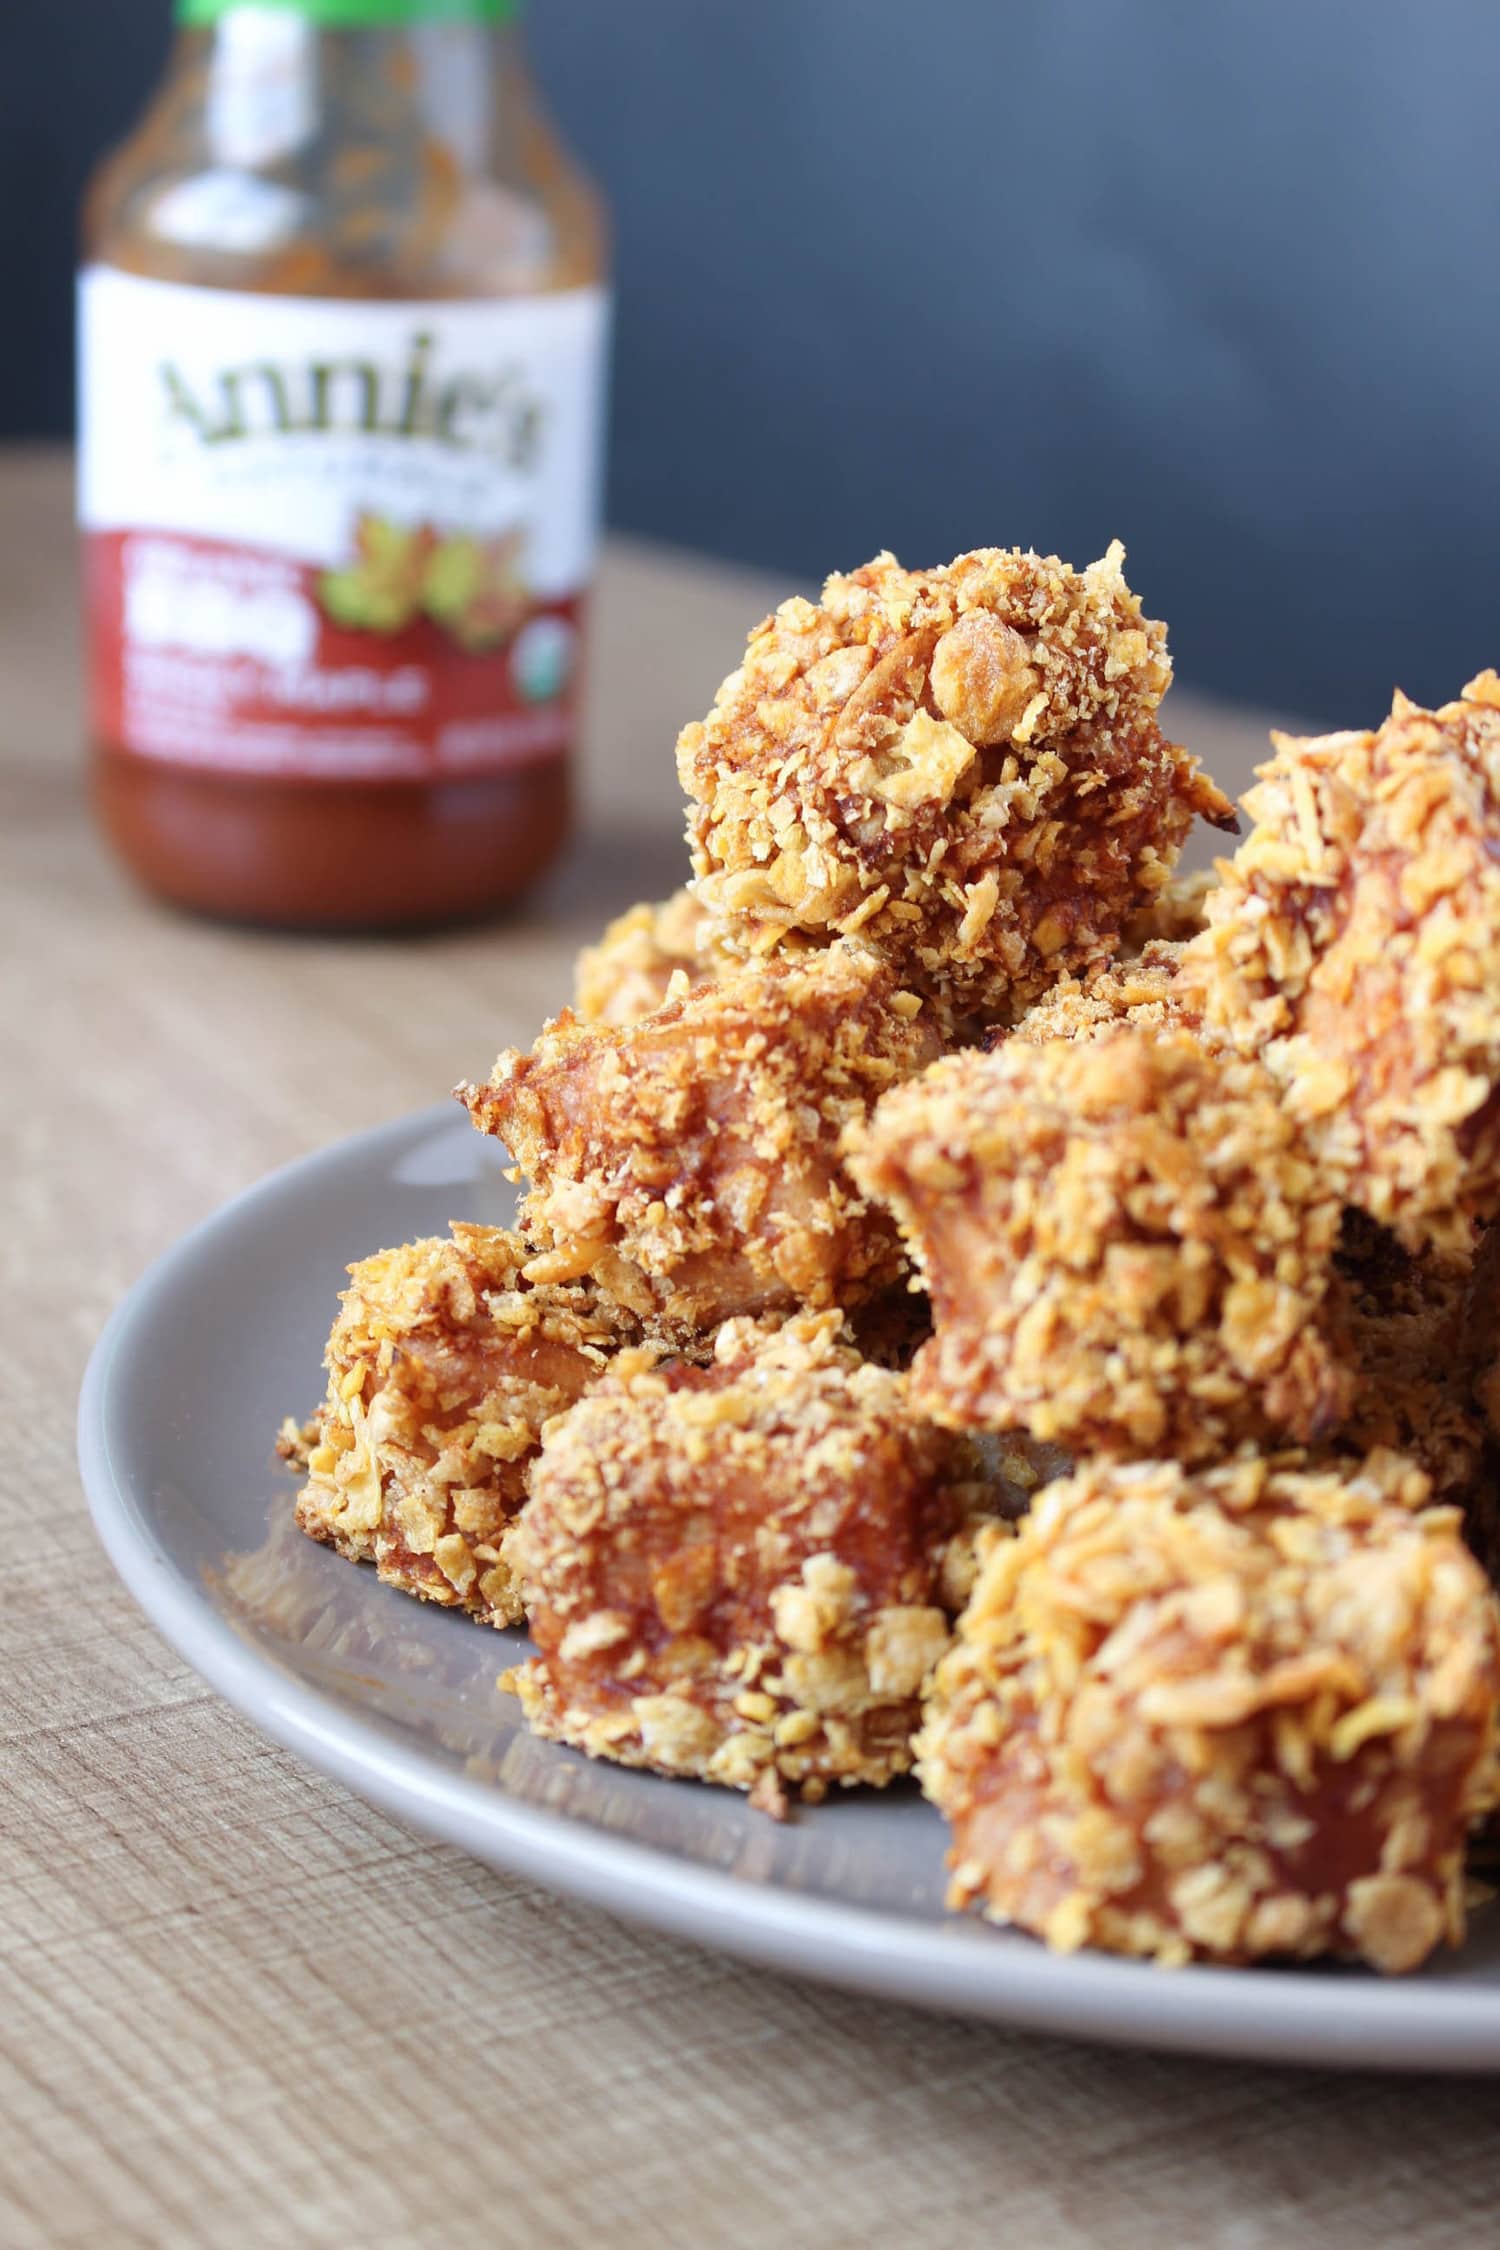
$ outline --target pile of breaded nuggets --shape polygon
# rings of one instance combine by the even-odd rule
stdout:
[[[1400,1972],[1463,1934],[1466,1845],[1500,1802],[1500,1650],[1492,1430],[1500,1427],[1500,1025],[1500,679],[1487,672],[1435,713],[1399,698],[1379,731],[1282,739],[1246,801],[1249,831],[1211,883],[1172,880],[1194,818],[1236,831],[1234,809],[1156,718],[1170,675],[1163,627],[1143,618],[1116,547],[1083,573],[1036,554],[986,549],[917,573],[884,556],[759,624],[708,717],[679,738],[694,880],[672,901],[626,914],[580,962],[576,1003],[460,1098],[525,1176],[517,1233],[468,1224],[356,1265],[329,1344],[327,1402],[284,1446],[305,1464],[301,1527],[414,1594],[531,1631],[537,1654],[506,1677],[534,1731],[602,1758],[749,1790],[762,1809],[914,1772],[952,1828],[952,1899],[1067,1949],[1089,1944],[1167,1962],[1348,1955]]]

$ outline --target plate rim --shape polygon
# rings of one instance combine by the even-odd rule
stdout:
[[[92,1520],[109,1560],[150,1622],[195,1672],[250,1723],[310,1765],[389,1813],[491,1865],[649,1928],[789,1974],[953,2015],[1122,2046],[1357,2069],[1500,2072],[1500,1985],[1483,1991],[1456,1978],[1383,1979],[1345,1971],[1228,1969],[1197,1964],[1176,1971],[1088,1952],[1061,1957],[1010,1933],[992,1947],[981,1925],[958,1916],[931,1925],[691,1863],[660,1847],[610,1835],[560,1810],[518,1802],[500,1784],[442,1771],[421,1747],[397,1744],[335,1694],[301,1680],[237,1632],[151,1527],[116,1449],[120,1370],[134,1332],[163,1308],[207,1246],[296,1181],[380,1158],[452,1121],[452,1106],[443,1102],[379,1123],[283,1164],[236,1193],[156,1258],[112,1311],[89,1357],[77,1405],[77,1457]]]

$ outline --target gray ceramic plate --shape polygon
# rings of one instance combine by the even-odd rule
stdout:
[[[280,1419],[310,1407],[318,1393],[320,1353],[346,1263],[378,1247],[442,1230],[451,1216],[505,1221],[511,1205],[496,1151],[447,1106],[369,1132],[271,1176],[188,1237],[145,1277],[111,1319],[89,1366],[80,1406],[80,1462],[96,1525],[114,1563],[151,1619],[196,1669],[266,1734],[407,1821],[488,1861],[676,1934],[785,1969],[936,2008],[1101,2039],[1288,2061],[1431,2069],[1500,2069],[1500,1907],[1482,1915],[1466,1949],[1415,1979],[1387,1982],[1352,1971],[1162,1971],[1090,1955],[1055,1959],[1028,1940],[944,1915],[941,1822],[912,1789],[850,1796],[776,1825],[728,1793],[626,1773],[528,1738],[496,1677],[525,1644],[407,1599],[302,1538],[290,1525],[291,1484],[272,1459]]]

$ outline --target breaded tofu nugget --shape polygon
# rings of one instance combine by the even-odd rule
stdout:
[[[627,1361],[548,1433],[533,1474],[533,1496],[506,1540],[506,1558],[521,1587],[538,1656],[509,1676],[533,1731],[617,1762],[749,1789],[774,1811],[784,1784],[817,1798],[829,1784],[882,1783],[907,1769],[922,1680],[948,1639],[940,1586],[945,1545],[961,1521],[967,1449],[908,1413],[903,1377],[865,1363],[838,1341],[838,1315],[797,1316],[773,1333],[737,1320],[720,1332],[712,1365],[669,1362],[632,1372]]]
[[[888,1098],[849,1138],[851,1169],[869,1194],[894,1211],[931,1295],[936,1332],[913,1363],[913,1399],[947,1425],[1025,1432],[1073,1451],[1204,1459],[1244,1439],[1312,1439],[1338,1426],[1350,1385],[1319,1328],[1341,1209],[1310,1165],[1272,1085],[1252,1062],[1213,1055],[1188,1034],[1121,1029],[1099,1038],[1034,1045],[1014,1038],[992,1052],[955,1054]]]
[[[685,888],[658,905],[637,905],[610,923],[598,942],[580,952],[575,969],[574,1013],[580,1022],[618,1026],[631,1024],[656,1010],[668,997],[675,978],[682,978],[687,988],[712,981],[736,960],[721,944],[712,914]]]
[[[493,1625],[516,1622],[522,1613],[500,1547],[501,1533],[524,1501],[528,1471],[547,1421],[573,1404],[603,1373],[612,1355],[637,1332],[615,1309],[602,1307],[585,1286],[531,1286],[522,1277],[529,1249],[512,1232],[455,1224],[451,1238],[418,1241],[356,1263],[327,1347],[328,1388],[306,1456],[307,1478],[295,1508],[300,1528],[351,1559],[373,1561],[383,1579],[419,1597],[460,1608]]]
[[[540,1249],[525,1271],[537,1283],[589,1276],[621,1305],[673,1336],[688,1337],[732,1315],[860,1303],[901,1278],[906,1268],[893,1225],[869,1205],[844,1170],[839,1151],[841,1130],[888,1088],[922,1068],[939,1050],[928,1008],[902,987],[879,954],[851,940],[802,958],[747,965],[625,1027],[586,1027],[566,1012],[545,1030],[531,1054],[502,1054],[489,1085],[459,1089],[478,1127],[502,1139],[530,1182],[519,1222]]]
[[[820,605],[793,598],[753,631],[743,664],[724,681],[708,719],[685,729],[677,745],[698,894],[741,945],[787,933],[862,933],[889,955],[903,980],[937,1000],[952,1020],[1012,1017],[1060,974],[1081,972],[1114,951],[1123,924],[1160,894],[1195,815],[1234,828],[1234,811],[1187,753],[1163,737],[1155,713],[1171,677],[1163,626],[1145,619],[1123,576],[1119,544],[1085,572],[1021,550],[978,549],[937,570],[904,571],[889,553],[825,584]]]
[[[1191,944],[1184,965],[1210,1030],[1263,1057],[1324,1162],[1345,1184],[1348,1196],[1412,1247],[1467,1248],[1473,1222],[1500,1211],[1500,681],[1488,672],[1468,685],[1461,700],[1429,713],[1399,696],[1381,729],[1305,740],[1274,736],[1275,752],[1245,804],[1255,824],[1208,899],[1209,928]]]
[[[1310,1470],[1247,1457],[1193,1474],[1175,1463],[1094,1464],[1043,1491],[1016,1535],[991,1544],[952,1650],[935,1674],[918,1747],[921,1784],[953,1826],[951,1902],[1034,1932],[1059,1951],[1090,1945],[1170,1963],[1344,1954],[1389,1972],[1410,1970],[1464,1930],[1464,1838],[1500,1796],[1496,1749],[1500,1646],[1495,1597],[1460,1539],[1456,1511],[1421,1508],[1427,1483],[1411,1464],[1379,1452],[1360,1465]]]

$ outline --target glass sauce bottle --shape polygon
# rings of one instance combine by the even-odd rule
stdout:
[[[568,824],[583,607],[596,542],[607,321],[604,226],[596,199],[539,114],[511,21],[513,0],[178,0],[179,31],[165,84],[135,136],[103,166],[88,195],[80,319],[80,473],[96,797],[106,832],[144,883],[178,904],[267,924],[348,929],[433,923],[492,909],[530,885],[561,848]]]

